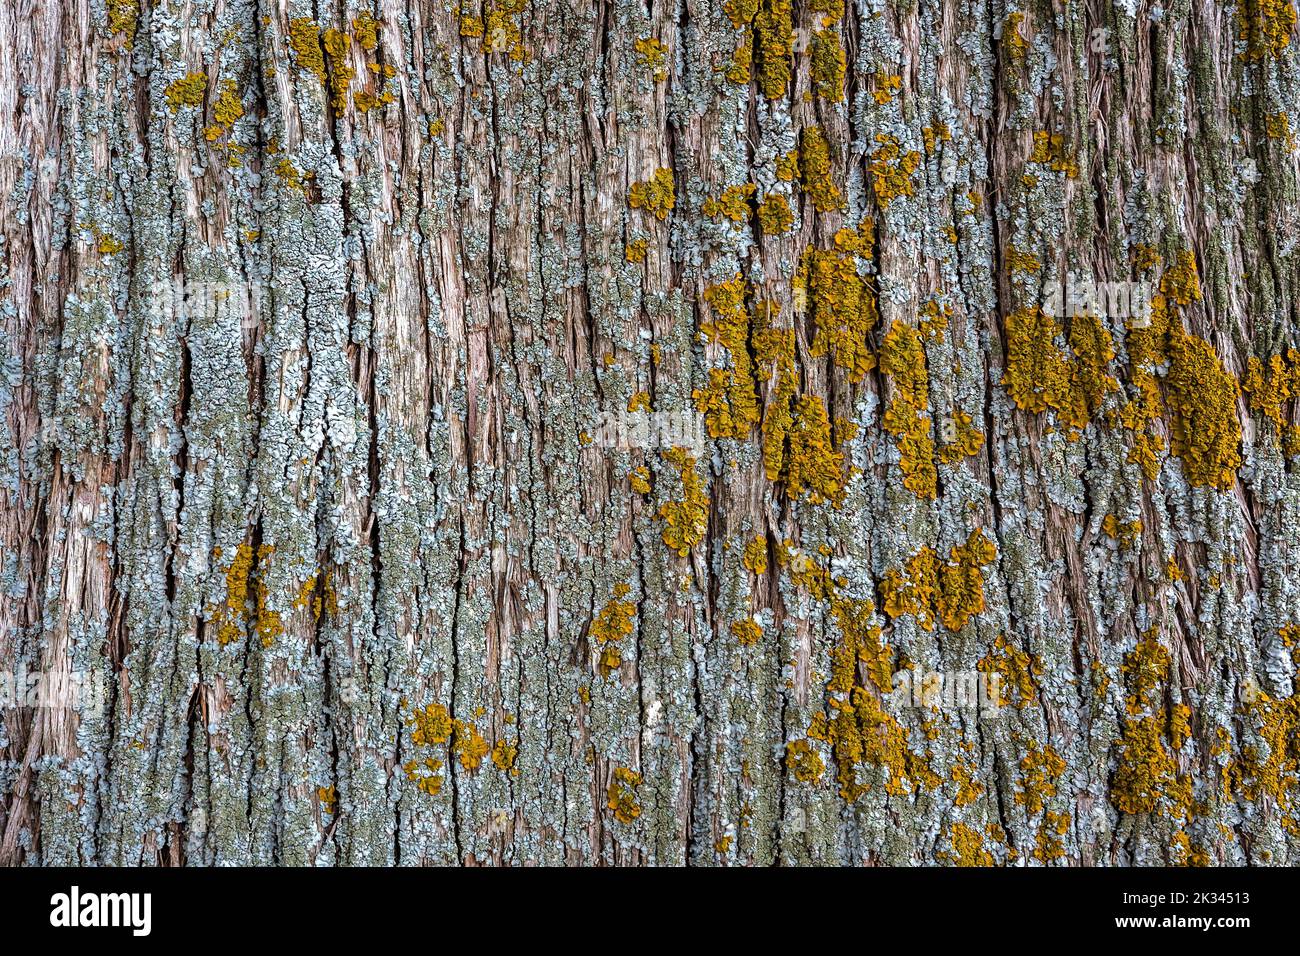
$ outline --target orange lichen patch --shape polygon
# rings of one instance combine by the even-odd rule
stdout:
[[[1202,299],[1200,288],[1198,273],[1194,254],[1189,250],[1182,250],[1177,254],[1176,263],[1165,271],[1160,282],[1160,291],[1169,302],[1181,306],[1185,306]]]
[[[951,825],[949,837],[952,849],[951,853],[939,850],[936,854],[939,858],[947,860],[957,867],[992,867],[996,862],[992,854],[985,848],[983,835],[979,831],[959,822]]]
[[[304,192],[308,184],[314,177],[315,173],[301,173],[287,157],[282,157],[275,168],[275,172],[288,187],[299,192]]]
[[[1151,631],[1125,657],[1121,668],[1127,683],[1126,717],[1121,730],[1116,768],[1110,788],[1111,802],[1122,812],[1130,814],[1150,813],[1165,805],[1174,816],[1186,819],[1189,815],[1192,801],[1190,779],[1179,776],[1172,752],[1181,742],[1171,747],[1166,744],[1165,734],[1172,740],[1184,733],[1187,718],[1166,708],[1164,699],[1171,668],[1171,655]]]
[[[846,56],[837,31],[833,29],[824,29],[813,34],[811,49],[811,76],[813,93],[818,97],[834,102],[841,101],[844,97],[844,91],[846,71]]]
[[[628,203],[631,208],[644,210],[655,216],[660,221],[665,221],[675,204],[675,189],[671,169],[661,168],[655,171],[650,180],[636,182],[629,188]]]
[[[838,211],[843,205],[842,194],[833,181],[830,145],[821,127],[813,125],[805,128],[801,133],[798,161],[798,168],[804,188],[818,212]]]
[[[824,711],[814,715],[807,736],[831,745],[836,766],[841,798],[852,803],[869,790],[871,785],[858,779],[859,768],[872,767],[882,770],[885,776],[884,789],[890,796],[901,796],[922,788],[932,789],[942,783],[924,757],[909,750],[907,746],[907,732],[896,719],[883,710],[879,694],[862,686],[854,686],[846,699],[831,698],[829,718]]]
[[[1264,128],[1267,138],[1282,141],[1288,150],[1296,150],[1297,143],[1291,128],[1288,114],[1283,111],[1265,114]]]
[[[633,394],[629,399],[627,406],[627,412],[632,413],[644,410],[649,411],[651,407],[650,396],[648,392],[643,390]]]
[[[498,739],[491,749],[491,761],[496,768],[516,777],[520,772],[515,765],[518,753],[518,742],[512,743],[504,739]]]
[[[775,173],[778,179],[784,182],[794,182],[801,179],[801,172],[799,162],[799,154],[797,150],[793,150],[777,158],[775,165]]]
[[[132,49],[132,38],[135,32],[140,12],[140,0],[106,0],[108,30],[112,34],[122,33],[126,35],[125,44],[126,49]]]
[[[517,63],[526,63],[530,56],[523,43],[522,32],[518,22],[511,18],[523,11],[523,4],[517,0],[509,0],[499,7],[489,11],[484,22],[484,31],[482,48],[485,53],[494,53],[507,54],[511,60]]]
[[[378,28],[382,25],[382,21],[375,18],[367,11],[363,11],[351,21],[355,38],[362,49],[368,52],[374,52],[378,45]]]
[[[1044,815],[1043,822],[1036,835],[1036,845],[1032,855],[1038,862],[1047,863],[1065,856],[1064,844],[1062,839],[1069,829],[1071,818],[1068,813],[1049,812]]]
[[[853,254],[864,260],[871,260],[874,256],[875,247],[874,220],[869,217],[865,217],[861,221],[857,229],[844,228],[838,229],[833,238],[835,248],[841,252]]]
[[[962,807],[972,804],[984,791],[983,786],[975,779],[974,774],[977,769],[974,764],[959,761],[953,764],[950,774],[953,782],[957,784],[958,790],[954,800],[955,806]]]
[[[984,433],[973,427],[972,416],[957,409],[949,420],[951,425],[946,424],[942,437],[944,441],[939,450],[939,458],[945,464],[951,465],[979,453],[985,441]]]
[[[940,565],[936,551],[924,546],[906,562],[905,569],[892,568],[885,573],[880,584],[884,610],[893,620],[907,613],[916,618],[919,626],[928,631],[932,630],[937,619],[949,630],[957,631],[985,608],[983,568],[996,558],[996,548],[980,529],[975,529],[964,544],[951,548],[950,560]]]
[[[722,72],[726,79],[730,82],[737,85],[746,85],[750,82],[754,53],[752,33],[747,33],[735,49],[731,58],[726,64]]]
[[[721,345],[728,350],[732,369],[710,369],[707,387],[693,390],[693,398],[700,411],[704,413],[706,425],[711,437],[744,438],[759,421],[761,416],[757,393],[758,385],[749,347],[750,332],[753,322],[746,303],[747,285],[738,274],[733,280],[707,288],[703,296],[713,312],[713,321],[702,324],[700,329],[710,341]]]
[[[793,213],[785,196],[776,193],[767,195],[757,209],[757,215],[760,227],[764,235],[779,235],[790,231],[794,221]]]
[[[919,409],[927,408],[929,380],[925,353],[919,332],[912,326],[905,323],[894,322],[881,343],[879,362],[881,371],[890,376],[895,400],[905,402]]]
[[[1020,762],[1021,779],[1014,797],[1016,804],[1025,806],[1028,813],[1032,815],[1042,811],[1046,801],[1058,794],[1057,782],[1068,766],[1065,761],[1049,744],[1040,748],[1036,742],[1028,741],[1026,755]]]
[[[489,752],[489,746],[484,738],[473,724],[467,721],[455,720],[452,751],[464,769],[471,772],[477,771]]]
[[[234,81],[227,79],[221,83],[221,90],[213,109],[215,124],[224,131],[228,131],[245,113]]]
[[[799,499],[807,492],[810,501],[815,504],[828,502],[838,506],[842,499],[845,485],[843,454],[835,449],[829,420],[824,403],[817,396],[803,396],[795,401],[794,412],[788,435],[788,449],[781,475],[791,499]]]
[[[318,786],[316,789],[316,799],[321,808],[324,813],[332,815],[336,812],[338,796],[336,786]]]
[[[1031,252],[1020,250],[1014,245],[1008,245],[1005,256],[1005,264],[1009,273],[1038,273],[1042,267],[1041,260]]]
[[[882,419],[883,428],[896,438],[900,456],[900,468],[903,473],[903,485],[921,500],[933,500],[937,494],[937,473],[934,456],[935,450],[930,417],[905,402],[895,401],[886,411]]]
[[[918,330],[928,339],[937,341],[942,340],[953,316],[953,310],[952,306],[934,297],[922,304],[918,318]]]
[[[121,252],[124,247],[122,243],[112,235],[105,233],[97,234],[96,251],[102,255],[113,255]]]
[[[751,25],[758,12],[761,0],[724,0],[723,9],[736,29],[742,29]]]
[[[1126,548],[1131,547],[1141,534],[1143,527],[1141,520],[1135,520],[1128,522],[1121,522],[1115,514],[1107,514],[1103,520],[1102,529],[1107,536],[1119,542]]]
[[[791,0],[763,0],[753,20],[758,86],[763,95],[771,100],[784,95],[791,76],[794,33]]]
[[[633,618],[636,612],[635,602],[623,600],[630,592],[629,585],[619,582],[613,589],[613,597],[596,616],[590,627],[590,635],[600,652],[598,667],[602,675],[608,677],[620,667],[622,662],[620,643],[633,632]]]
[[[786,743],[786,768],[800,782],[815,783],[820,780],[825,770],[825,765],[815,747],[806,738]]]
[[[226,602],[214,609],[214,619],[217,626],[218,643],[223,646],[238,641],[249,628],[258,636],[263,646],[268,649],[284,631],[280,612],[270,608],[268,591],[265,581],[266,570],[275,551],[275,546],[263,544],[255,552],[249,544],[240,544],[226,574]],[[214,551],[214,558],[221,558],[221,550]]]
[[[709,197],[705,199],[702,205],[703,214],[712,219],[726,219],[737,224],[747,221],[751,213],[750,200],[756,190],[756,186],[750,182],[745,184],[727,187],[718,198]]]
[[[1232,759],[1224,770],[1224,789],[1226,795],[1238,794],[1253,805],[1267,799],[1282,811],[1282,825],[1291,835],[1300,835],[1300,825],[1296,817],[1295,800],[1300,783],[1300,695],[1276,700],[1259,690],[1249,695],[1241,712],[1252,738],[1258,742],[1243,746],[1239,756]]]
[[[1034,132],[1034,145],[1028,162],[1046,165],[1055,172],[1063,172],[1069,179],[1078,178],[1078,165],[1076,159],[1066,152],[1063,134],[1052,134],[1047,131]]]
[[[327,78],[324,57],[324,52],[321,45],[319,28],[313,19],[303,17],[290,19],[288,43],[293,52],[295,64],[298,68],[314,75],[324,85]]]
[[[176,112],[183,106],[198,107],[203,104],[207,86],[206,75],[201,72],[192,72],[168,84],[164,91],[164,95],[172,111]]]
[[[936,151],[940,142],[951,142],[951,131],[948,125],[941,121],[936,121],[934,125],[924,127],[922,131],[924,150],[927,155],[933,155]]]
[[[355,70],[347,63],[350,37],[345,33],[332,27],[324,31],[322,46],[328,56],[329,69],[328,84],[331,107],[339,113],[346,109],[348,101],[348,88],[355,75]]]
[[[746,543],[742,561],[743,566],[757,576],[761,576],[767,574],[768,564],[767,551],[765,537],[757,536]]]
[[[859,382],[875,366],[875,357],[868,346],[867,337],[879,321],[876,296],[868,280],[859,274],[855,254],[810,248],[805,253],[794,280],[796,296],[802,295],[809,304],[816,327],[811,352],[814,357],[829,355],[836,366],[845,369],[851,382]]]
[[[977,670],[986,675],[998,675],[996,707],[1007,702],[1007,690],[1014,692],[1016,707],[1021,710],[1036,700],[1037,678],[1042,674],[1042,665],[1037,659],[1008,641],[1005,634],[1000,634],[987,654],[976,663]]]
[[[629,243],[625,248],[625,259],[630,263],[643,263],[645,259],[648,248],[648,241],[642,237]]]
[[[1129,330],[1128,347],[1136,396],[1120,410],[1119,423],[1139,434],[1139,443],[1130,453],[1130,460],[1141,464],[1148,478],[1154,478],[1158,470],[1157,453],[1164,444],[1149,430],[1167,406],[1174,454],[1181,458],[1192,485],[1232,488],[1240,462],[1241,424],[1237,414],[1238,386],[1208,343],[1186,331],[1178,314],[1179,307],[1201,300],[1194,255],[1184,250],[1161,278],[1161,292],[1153,297],[1148,324]],[[1267,383],[1251,379],[1248,367],[1247,379],[1261,404],[1268,404]],[[1167,399],[1162,403],[1157,374],[1164,367]]]
[[[876,71],[874,75],[874,88],[872,96],[876,103],[883,106],[891,102],[901,89],[901,77],[897,75],[891,75]]]
[[[985,608],[983,567],[993,562],[997,553],[995,545],[978,529],[973,531],[966,542],[951,549],[950,560],[941,567],[939,573],[940,586],[937,605],[940,620],[949,631],[957,631]]]
[[[880,583],[884,611],[893,620],[907,613],[916,618],[919,626],[928,631],[933,630],[935,618],[939,583],[937,553],[926,545],[908,560],[903,570],[892,568],[887,570]]]
[[[1290,43],[1290,39],[1296,23],[1296,10],[1289,0],[1245,0],[1237,9],[1238,29],[1238,38],[1246,43],[1246,49],[1240,56],[1247,61],[1257,61],[1269,58],[1280,59]]]
[[[791,541],[778,553],[782,563],[790,568],[792,581],[817,599],[830,603],[833,620],[842,637],[830,654],[830,678],[826,686],[829,708],[813,716],[806,736],[831,746],[841,797],[852,803],[872,786],[859,779],[859,771],[872,766],[884,772],[884,790],[891,795],[903,795],[921,788],[933,789],[942,782],[924,757],[907,749],[907,731],[883,709],[884,697],[892,691],[893,650],[881,638],[881,627],[874,621],[875,608],[871,601],[846,597],[840,592],[847,582],[833,577],[828,570],[803,555],[794,553]],[[866,675],[865,683],[858,680],[861,673]]]
[[[877,134],[875,138],[878,145],[871,155],[869,170],[872,178],[872,186],[877,201],[882,209],[887,208],[891,202],[900,197],[911,197],[916,190],[912,178],[920,164],[920,153],[915,151],[904,151],[895,137],[887,134]]]
[[[1055,343],[1062,330],[1056,320],[1037,307],[1020,309],[1008,315],[1006,322],[1007,362],[1001,382],[1018,408],[1035,414],[1052,408],[1070,440],[1076,440],[1105,400],[1106,395],[1119,388],[1117,380],[1106,371],[1115,355],[1109,333],[1095,317],[1079,316],[1072,320],[1068,340],[1074,356],[1067,354]]]
[[[640,816],[642,809],[636,798],[636,792],[643,782],[642,775],[627,768],[620,767],[615,770],[607,789],[607,808],[613,811],[616,819],[623,824],[631,824]]]
[[[687,556],[692,548],[702,540],[707,529],[709,498],[704,492],[702,482],[696,469],[696,459],[683,448],[674,448],[662,454],[663,459],[677,470],[681,485],[682,496],[680,500],[670,501],[661,506],[658,516],[666,522],[661,537],[668,548],[683,557]]]
[[[894,323],[882,343],[880,353],[880,369],[891,377],[894,398],[881,420],[885,430],[897,438],[905,487],[921,499],[933,499],[937,492],[937,475],[934,459],[934,443],[931,431],[931,418],[922,412],[928,405],[928,375],[924,350],[919,333],[914,327],[903,323]]]
[[[415,783],[419,791],[434,797],[440,793],[444,778],[439,772],[444,766],[442,760],[431,757],[426,757],[422,759],[412,759],[403,764],[402,768],[408,781]]]
[[[1272,355],[1266,363],[1253,355],[1248,359],[1246,372],[1241,384],[1251,410],[1260,413],[1274,424],[1277,436],[1285,435],[1287,422],[1283,406],[1300,394],[1300,352],[1291,347],[1285,354]]]
[[[249,592],[249,578],[253,568],[254,552],[250,544],[239,544],[235,556],[226,572],[226,601],[218,610],[216,619],[218,626],[218,642],[223,646],[238,641],[243,635],[243,628],[246,618],[246,608]],[[221,557],[219,549],[215,557]]]
[[[787,440],[793,425],[792,403],[798,388],[796,373],[792,367],[781,367],[778,371],[777,386],[764,412],[762,427],[762,445],[765,474],[768,480],[775,482],[780,480],[785,469],[787,453]]]
[[[1029,42],[1020,32],[1020,27],[1024,17],[1023,12],[1015,11],[1008,13],[1002,27],[1002,41],[1008,51],[1008,55],[1013,62],[1019,65],[1025,62],[1029,47]]]
[[[762,627],[751,619],[747,618],[733,622],[730,627],[731,635],[743,646],[754,646],[762,639]]]
[[[410,718],[404,722],[413,728],[410,735],[412,743],[418,746],[431,746],[446,743],[452,736],[454,729],[454,722],[447,708],[434,701],[421,710],[415,710]]]
[[[652,37],[637,39],[634,44],[634,51],[643,65],[652,75],[655,81],[661,81],[667,78],[668,72],[665,61],[668,47],[657,39]]]
[[[648,468],[644,466],[639,466],[628,473],[628,481],[633,491],[639,494],[646,495],[651,494],[650,474]]]
[[[1180,326],[1170,330],[1168,349],[1170,364],[1166,382],[1171,420],[1172,452],[1183,460],[1190,482],[1194,485],[1230,489],[1236,481],[1236,471],[1240,464],[1241,425],[1237,413],[1238,385],[1232,375],[1226,370],[1209,343],[1184,331]]]

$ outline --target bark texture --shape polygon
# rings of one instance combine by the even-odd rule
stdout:
[[[1300,860],[1300,598],[1296,144],[1289,119],[1300,96],[1292,0],[1008,3],[979,0],[375,0],[0,0],[0,666],[12,694],[0,720],[0,864],[831,864],[1000,865],[1293,864]],[[1133,315],[1051,302],[1069,276],[1139,289]],[[103,678],[103,699],[18,701],[22,673]],[[993,689],[981,708],[961,704],[953,684]]]

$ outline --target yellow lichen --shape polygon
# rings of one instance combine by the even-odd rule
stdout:
[[[846,370],[850,381],[859,382],[875,365],[875,358],[868,344],[868,336],[879,320],[876,296],[867,278],[859,274],[856,256],[839,251],[808,248],[805,253],[795,278],[795,292],[809,304],[816,327],[811,352],[814,357],[829,355],[836,366]]]
[[[1036,658],[1008,641],[1005,634],[999,634],[988,653],[977,662],[977,670],[988,678],[997,675],[997,707],[1007,703],[1010,691],[1014,692],[1016,707],[1021,710],[1036,701],[1037,678],[1041,675],[1042,665]]]
[[[762,639],[762,627],[752,619],[746,618],[733,622],[730,626],[730,632],[742,646],[754,646]]]
[[[920,154],[915,151],[904,151],[896,138],[888,134],[877,134],[875,138],[878,145],[871,155],[870,168],[873,190],[878,204],[885,210],[896,198],[913,196],[915,185],[912,178],[920,164]]]
[[[628,203],[631,208],[645,210],[661,221],[665,221],[675,204],[675,190],[671,169],[661,168],[656,170],[650,180],[636,182],[629,188]]]
[[[798,167],[802,176],[803,186],[817,211],[826,212],[839,210],[843,204],[843,196],[832,180],[832,166],[830,145],[820,126],[809,126],[804,129],[801,135],[798,162]]]
[[[684,448],[674,448],[662,453],[663,459],[677,470],[681,486],[682,499],[667,502],[660,507],[659,516],[665,523],[662,536],[665,546],[684,558],[703,539],[707,526],[709,499],[703,490],[703,485],[696,468],[696,460]]]
[[[1238,28],[1238,38],[1245,42],[1244,60],[1256,61],[1268,58],[1280,59],[1287,48],[1296,22],[1296,10],[1289,0],[1246,0],[1237,8]]]
[[[376,19],[367,11],[362,10],[352,21],[354,35],[359,45],[367,52],[374,52],[378,45],[378,27],[382,25],[382,21]]]
[[[786,197],[780,194],[773,193],[767,195],[757,209],[757,215],[761,231],[766,235],[779,235],[790,231],[793,225],[794,218]]]
[[[817,396],[802,396],[795,403],[794,414],[788,435],[789,450],[782,475],[790,498],[798,499],[808,492],[809,500],[815,504],[829,502],[838,506],[844,494],[844,455],[834,448],[829,419],[824,403]]]
[[[808,783],[815,783],[820,780],[825,770],[825,765],[818,752],[806,738],[787,743],[786,752],[786,766],[797,780]]]
[[[603,676],[608,677],[619,668],[622,662],[620,643],[633,632],[633,618],[636,612],[635,602],[623,600],[630,592],[629,585],[619,582],[613,589],[614,596],[597,615],[590,627],[590,635],[600,652],[597,666]]]
[[[616,819],[623,824],[631,824],[640,816],[642,809],[636,798],[636,792],[643,782],[642,776],[628,768],[617,767],[607,789],[607,808],[613,811]]]
[[[793,44],[794,39],[791,0],[763,0],[753,20],[755,35],[755,57],[759,89],[766,98],[775,99],[784,95],[791,75]]]
[[[751,317],[746,301],[748,286],[740,275],[731,280],[705,289],[704,298],[713,313],[712,320],[701,325],[701,331],[709,340],[726,348],[732,365],[731,369],[716,368],[710,370],[707,387],[693,390],[692,396],[698,409],[704,413],[706,425],[711,437],[745,437],[760,418],[755,371],[749,348]]]
[[[812,37],[811,56],[811,76],[813,92],[816,96],[830,101],[837,102],[843,100],[846,70],[846,56],[837,31],[833,29],[825,29],[814,33]]]
[[[653,37],[647,37],[635,40],[634,51],[641,61],[643,66],[648,69],[656,81],[661,81],[667,78],[668,72],[665,63],[667,48],[665,44]]]
[[[303,17],[290,20],[288,41],[294,55],[294,61],[298,68],[314,75],[323,85],[326,81],[326,72],[323,49],[321,48],[319,27],[312,19]]]
[[[738,224],[747,221],[750,215],[750,198],[756,190],[756,186],[750,183],[727,187],[718,198],[706,198],[702,205],[702,214],[713,219],[725,219]]]
[[[206,91],[206,75],[201,72],[191,72],[169,84],[164,90],[164,94],[172,111],[176,113],[182,106],[197,107],[202,105]]]

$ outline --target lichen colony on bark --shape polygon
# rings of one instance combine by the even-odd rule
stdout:
[[[1293,1],[1049,4],[890,0],[255,2],[248,0],[0,0],[0,692],[0,864],[1294,864],[1300,857],[1300,485],[1297,145],[1290,123],[1300,97]]]

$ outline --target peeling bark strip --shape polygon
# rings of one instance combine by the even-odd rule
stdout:
[[[12,864],[1293,864],[1300,860],[1300,482],[1297,146],[1299,83],[1294,0],[1153,4],[797,0],[255,3],[244,0],[0,0],[0,675],[0,862]]]

